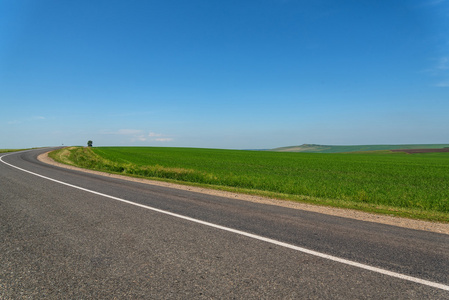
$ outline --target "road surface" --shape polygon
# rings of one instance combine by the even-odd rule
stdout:
[[[35,158],[46,149],[0,155],[0,299],[30,298],[35,299],[111,298],[124,299],[309,299],[449,299],[449,235],[414,230],[220,197],[121,180],[55,167],[40,162]]]

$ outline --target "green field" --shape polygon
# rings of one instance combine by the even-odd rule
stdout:
[[[133,147],[115,147],[85,148],[77,147],[70,150],[64,149],[51,155],[86,168],[101,170],[125,174],[212,186],[212,187],[293,200],[341,207],[354,208],[370,211],[449,222],[449,153],[410,154],[382,152],[371,154],[350,154],[283,153],[278,152],[181,148]]]
[[[389,150],[404,149],[438,149],[442,148],[449,147],[449,144],[414,144],[392,145],[352,145],[342,146],[328,145],[306,144],[302,144],[304,145],[276,148],[268,151],[285,152],[295,152],[318,153],[341,153],[350,152],[373,151]]]

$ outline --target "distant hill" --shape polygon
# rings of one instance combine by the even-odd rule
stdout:
[[[394,145],[358,145],[342,146],[326,145],[308,144],[304,144],[299,146],[293,146],[277,148],[268,151],[287,152],[296,152],[319,153],[338,153],[349,152],[372,151],[386,150],[409,149],[439,149],[449,147],[449,144],[416,144]]]

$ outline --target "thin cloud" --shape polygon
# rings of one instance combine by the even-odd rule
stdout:
[[[445,81],[435,84],[436,87],[449,87],[449,80]]]
[[[434,80],[438,80],[440,81],[435,84],[432,86],[439,87],[448,87],[449,85],[449,81],[444,79],[448,77],[449,71],[449,56],[442,56],[439,58],[434,60],[436,61],[433,66],[433,67],[424,71],[430,76],[431,76],[435,78]]]
[[[131,129],[122,129],[118,130],[115,134],[124,135],[133,135],[140,134],[144,131],[141,130]]]
[[[442,3],[446,2],[446,0],[432,0],[434,1],[430,1],[429,0],[428,5],[435,6],[433,5],[438,5]]]
[[[154,114],[154,112],[150,111],[140,111],[138,112],[128,112],[115,114],[111,114],[108,116],[113,117],[127,117],[140,116]]]
[[[136,135],[143,134],[143,130],[133,129],[120,129],[116,131],[105,131],[101,132],[102,134],[119,135]]]
[[[445,0],[432,0],[430,1],[424,2],[420,4],[419,4],[415,7],[424,7],[437,6],[447,1]]]
[[[435,67],[439,70],[448,70],[449,68],[449,57],[441,57],[438,62],[437,66]]]
[[[162,134],[154,133],[155,132],[150,132],[148,136],[151,137],[158,137],[162,136]]]
[[[111,132],[103,132],[103,134],[112,135],[116,135],[125,136],[131,142],[143,142],[147,140],[146,134],[145,134],[143,130],[135,129],[119,129],[119,130]]]
[[[136,136],[131,139],[132,142],[138,141],[142,142],[147,141],[147,138],[143,135],[138,135],[140,136]]]
[[[426,73],[432,76],[437,76],[446,73],[449,69],[449,56],[442,56],[442,57],[431,59],[435,62],[432,64],[434,65],[429,68],[422,71],[424,73]]]
[[[151,141],[162,142],[169,142],[173,141],[173,138],[167,137],[164,135],[160,133],[150,132],[148,136],[148,138],[149,136]]]
[[[8,121],[7,124],[14,125],[21,124],[23,123],[37,121],[46,120],[46,118],[42,116],[35,116],[31,117],[28,117],[30,118],[20,120],[16,120]]]
[[[137,129],[119,129],[119,130],[111,132],[104,132],[103,134],[119,135],[126,136],[128,137],[130,142],[144,142],[148,141],[159,142],[170,142],[174,140],[175,139],[165,136],[164,134],[152,132],[147,133],[143,130]]]

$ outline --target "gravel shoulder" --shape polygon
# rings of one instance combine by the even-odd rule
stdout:
[[[335,216],[379,223],[401,227],[438,233],[449,234],[449,224],[416,220],[391,216],[372,214],[355,210],[327,207],[290,201],[286,201],[230,192],[183,185],[138,178],[84,169],[59,163],[50,158],[47,152],[38,156],[38,160],[44,163],[68,169],[76,170],[103,176],[122,179],[137,182],[171,188],[224,197],[254,202],[285,207],[302,210],[315,212]]]

